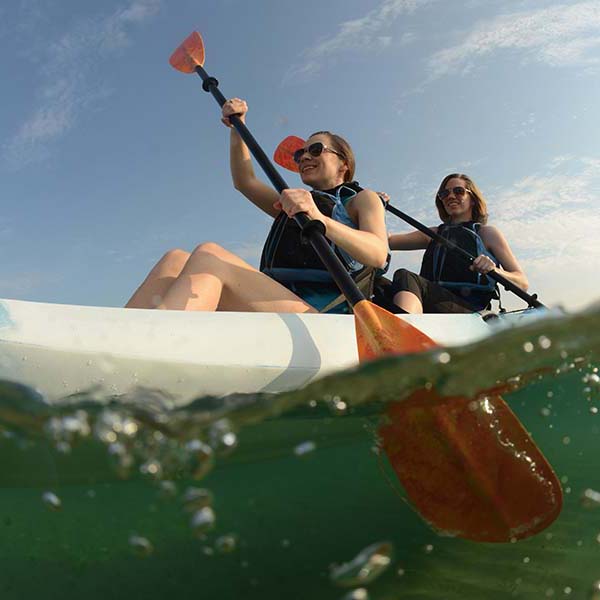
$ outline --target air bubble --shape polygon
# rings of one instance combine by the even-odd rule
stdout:
[[[369,600],[369,595],[367,589],[363,588],[358,588],[351,591],[344,595],[342,600]]]
[[[218,537],[215,543],[215,549],[221,554],[227,554],[232,552],[236,550],[237,546],[237,539],[235,535],[231,534],[228,534]]]
[[[365,585],[371,582],[381,575],[390,566],[392,558],[393,548],[391,542],[382,542],[373,544],[364,549],[353,559],[349,562],[338,565],[332,565],[330,572],[330,579],[336,585],[342,587],[352,587],[360,585]]]
[[[62,502],[57,495],[50,491],[47,491],[42,494],[42,500],[44,504],[49,510],[54,511],[59,511],[62,507]]]
[[[195,536],[202,539],[206,536],[206,533],[214,527],[216,521],[216,517],[213,509],[209,506],[205,506],[205,507],[195,512],[192,517],[190,522],[190,526]]]
[[[143,558],[150,556],[154,552],[154,548],[151,542],[147,538],[134,534],[129,537],[129,545],[136,556]]]
[[[533,343],[529,342],[526,342],[523,344],[523,348],[526,353],[531,353],[534,349],[534,347]]]
[[[193,512],[213,504],[213,495],[211,491],[203,488],[190,487],[187,488],[182,497],[183,509],[187,512]]]
[[[297,445],[294,449],[294,454],[297,456],[302,456],[309,453],[313,452],[316,448],[315,442],[311,441],[307,441]]]

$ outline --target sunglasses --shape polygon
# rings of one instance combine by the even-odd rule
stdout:
[[[307,152],[313,157],[318,157],[324,152],[330,152],[339,156],[345,159],[345,156],[341,153],[325,145],[321,142],[315,142],[306,147],[300,148],[293,153],[293,159],[295,163],[299,164],[303,156]]]
[[[444,200],[449,196],[451,192],[457,197],[462,197],[467,193],[471,193],[469,190],[462,186],[457,186],[452,188],[439,191],[437,195],[440,200]]]

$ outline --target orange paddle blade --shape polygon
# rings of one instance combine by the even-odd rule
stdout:
[[[305,140],[302,139],[296,136],[288,136],[279,144],[275,151],[273,159],[279,165],[291,171],[298,173],[299,171],[299,167],[293,159],[294,152],[305,146]]]
[[[169,60],[171,66],[180,71],[186,73],[194,73],[196,66],[203,66],[205,58],[204,46],[202,38],[198,32],[192,32],[184,41],[173,53]]]
[[[558,517],[562,504],[562,490],[555,473],[512,411],[499,396],[487,396],[481,399],[468,401],[464,398],[442,398],[433,391],[421,390],[405,401],[391,404],[387,412],[390,422],[379,429],[383,447],[395,472],[411,500],[424,518],[438,530],[464,538],[482,542],[504,542],[528,537],[543,530]]]
[[[367,300],[361,300],[353,306],[359,358],[363,362],[391,354],[402,354],[420,352],[436,347],[436,343],[414,326],[380,307]]]

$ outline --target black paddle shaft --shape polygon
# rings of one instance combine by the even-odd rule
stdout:
[[[449,240],[436,233],[418,221],[386,202],[386,209],[425,234],[438,243],[445,246],[452,251],[458,254],[471,264],[472,264],[476,257],[475,257]],[[531,295],[527,293],[496,271],[492,271],[485,274],[489,277],[502,285],[506,289],[510,291],[525,301],[530,307],[537,308],[546,308],[537,298],[537,295]]]
[[[311,221],[306,213],[298,213],[293,217],[309,240],[312,246],[350,305],[353,306],[365,298],[325,238],[325,226],[319,221]],[[277,191],[281,193],[289,187],[246,126],[237,115],[231,115],[229,119]],[[218,87],[218,80],[207,74],[203,67],[196,66],[195,71],[202,78],[204,91],[210,92],[221,107],[225,104],[226,99]]]

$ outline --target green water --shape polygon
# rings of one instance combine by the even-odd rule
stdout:
[[[136,457],[131,467],[118,470],[93,425],[102,410],[88,399],[78,399],[76,406],[85,411],[92,430],[61,445],[48,431],[48,418],[73,413],[75,406],[60,413],[26,390],[4,387],[0,393],[0,417],[6,428],[0,446],[2,469],[0,476],[0,598],[240,598],[341,599],[353,591],[330,580],[331,566],[351,560],[363,549],[376,542],[392,542],[391,565],[367,587],[369,599],[591,598],[592,585],[600,578],[600,508],[583,506],[580,495],[587,489],[600,490],[599,460],[600,416],[594,410],[600,403],[600,387],[594,377],[598,354],[598,310],[575,317],[534,326],[453,353],[449,363],[440,363],[436,355],[386,361],[312,385],[305,391],[273,397],[246,397],[232,400],[227,416],[237,441],[227,453],[222,428],[216,438],[210,424],[224,416],[215,400],[203,400],[185,412],[153,411],[150,416],[134,412],[120,401],[111,408],[138,420],[139,428],[130,438],[129,449]],[[463,392],[522,372],[525,355],[529,369],[551,368],[552,372],[521,383],[522,389],[505,396],[561,478],[565,496],[564,509],[556,522],[538,536],[510,544],[484,544],[440,536],[431,530],[402,499],[402,491],[376,447],[375,431],[383,404],[427,382],[438,388]],[[180,497],[190,485],[212,491],[216,525],[201,539],[195,536]],[[191,479],[189,457],[176,453],[187,437],[200,437],[215,448],[216,466],[200,480]],[[177,491],[167,496],[159,490],[160,477],[142,476],[138,466],[151,456],[162,462],[164,479],[172,480]],[[138,553],[129,541],[132,534],[144,537],[153,548]],[[217,540],[228,534],[235,535],[235,547],[224,553]],[[61,508],[54,511],[41,495],[51,490],[60,500]],[[542,334],[552,340],[551,349],[537,344]],[[158,427],[165,436],[151,437]],[[523,350],[530,339],[535,350]]]

